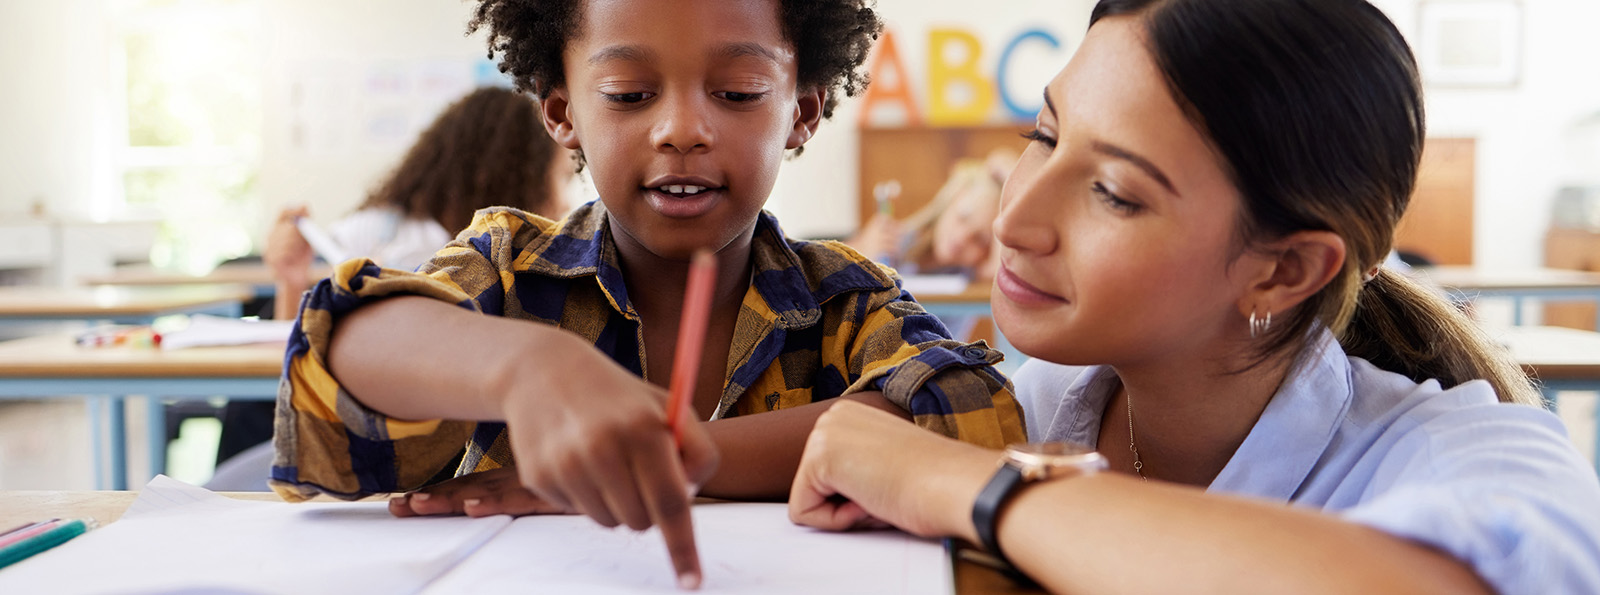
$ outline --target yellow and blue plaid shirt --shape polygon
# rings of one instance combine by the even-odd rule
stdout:
[[[327,346],[336,319],[373,300],[400,294],[428,296],[486,314],[543,322],[577,333],[626,368],[643,377],[643,342],[639,316],[630,302],[603,206],[596,200],[558,223],[506,207],[480,210],[471,225],[415,273],[380,268],[364,258],[343,263],[305,295],[288,347],[278,396],[271,484],[285,499],[300,500],[321,492],[345,498],[416,489],[449,465],[466,445],[457,475],[513,465],[504,423],[444,420],[414,421],[395,419],[368,408],[342,389],[326,368]],[[770,213],[761,213],[752,242],[752,280],[738,316],[722,396],[713,419],[759,413],[821,401],[854,392],[876,390],[912,414],[917,425],[971,443],[997,448],[1026,440],[1022,416],[1009,382],[991,366],[1002,356],[982,343],[966,344],[951,339],[945,327],[902,290],[898,276],[839,243],[788,240]]]

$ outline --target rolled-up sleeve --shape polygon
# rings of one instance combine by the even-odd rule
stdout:
[[[300,312],[288,342],[276,405],[274,441],[275,454],[269,484],[286,500],[299,501],[321,493],[351,499],[373,494],[415,489],[452,462],[476,426],[473,422],[436,420],[398,420],[368,407],[348,393],[327,370],[328,344],[337,321],[364,305],[390,296],[411,295],[436,299],[484,314],[501,315],[510,260],[509,239],[526,221],[508,213],[484,211],[464,231],[416,273],[382,268],[363,258],[338,264],[330,278],[320,281],[302,297]]]
[[[1023,418],[1009,381],[993,366],[1004,357],[982,341],[965,343],[952,339],[939,318],[927,312],[897,285],[894,289],[860,295],[865,313],[855,336],[849,363],[851,376],[857,379],[845,393],[880,389],[887,399],[911,413],[916,425],[962,441],[991,448],[1027,440]]]

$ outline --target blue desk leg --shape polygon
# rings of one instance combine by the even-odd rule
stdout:
[[[165,406],[161,398],[152,396],[146,397],[147,405],[147,423],[149,430],[147,442],[150,465],[149,478],[165,473],[166,451],[166,425]]]
[[[111,454],[111,490],[127,490],[127,459],[125,402],[123,396],[110,396],[109,401],[110,417],[109,421]]]
[[[101,413],[107,400],[103,397],[88,397],[86,401],[88,418],[91,437],[91,453],[93,473],[93,483],[96,490],[107,490],[106,463],[106,456],[104,452],[104,438],[105,424]]]

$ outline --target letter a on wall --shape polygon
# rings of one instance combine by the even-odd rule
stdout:
[[[863,97],[858,126],[868,127],[874,120],[881,107],[898,107],[903,114],[905,126],[919,126],[922,122],[913,94],[909,75],[899,55],[892,32],[885,30],[878,42],[868,69],[871,83]]]

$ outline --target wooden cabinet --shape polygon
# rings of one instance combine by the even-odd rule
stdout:
[[[1547,233],[1544,246],[1545,264],[1547,268],[1589,271],[1600,271],[1600,233],[1579,229],[1552,228]],[[1547,326],[1557,326],[1589,330],[1595,330],[1597,310],[1593,303],[1553,303],[1545,306],[1543,313],[1543,324]]]

